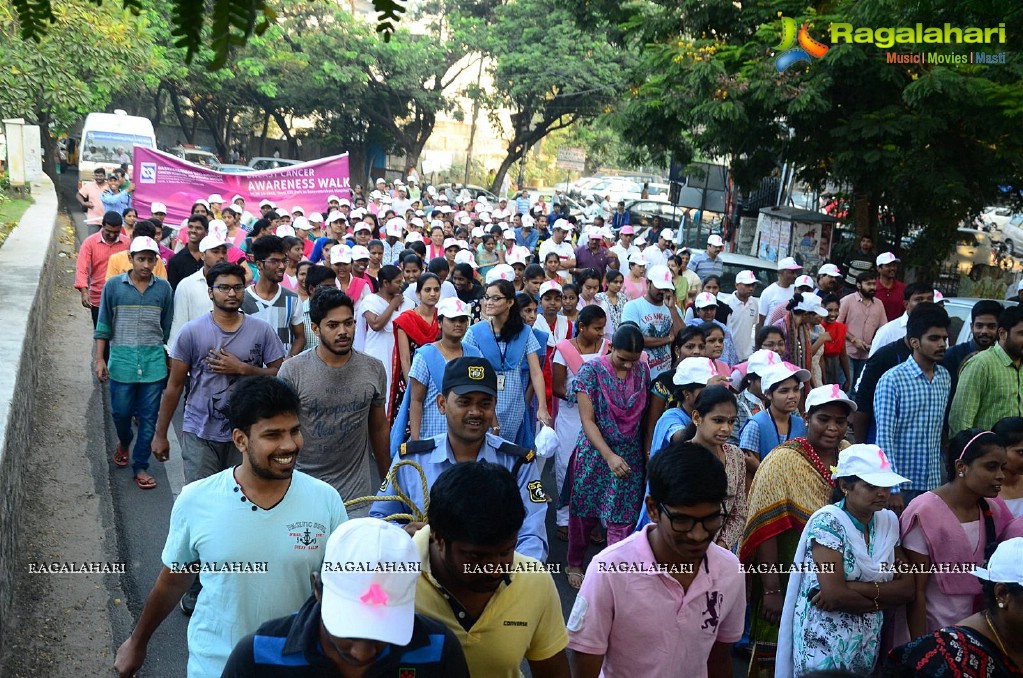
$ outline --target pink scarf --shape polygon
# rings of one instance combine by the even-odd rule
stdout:
[[[647,398],[649,369],[645,362],[636,362],[623,380],[618,378],[616,369],[610,359],[610,355],[604,355],[592,362],[608,375],[608,379],[598,379],[598,386],[612,416],[618,424],[619,430],[624,437],[630,437],[637,434],[642,420]]]

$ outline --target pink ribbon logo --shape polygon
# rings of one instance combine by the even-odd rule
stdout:
[[[378,583],[373,583],[365,594],[360,597],[360,601],[367,605],[384,606],[388,603],[388,596],[386,592],[384,592]]]
[[[833,384],[832,392],[831,397],[837,399],[842,397],[842,393],[839,384]]]
[[[768,366],[772,366],[775,365],[777,354],[773,351],[768,351],[767,362]]]
[[[891,468],[891,464],[887,458],[885,452],[879,448],[878,453],[881,465],[881,470],[886,470]]]

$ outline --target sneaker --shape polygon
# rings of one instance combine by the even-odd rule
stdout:
[[[190,589],[180,598],[179,606],[183,614],[190,617],[193,613],[196,605],[198,594]]]

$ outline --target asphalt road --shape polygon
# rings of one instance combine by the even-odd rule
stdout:
[[[130,619],[123,615],[115,615],[112,620],[113,641],[115,649],[131,631],[131,624],[140,614],[146,598],[162,567],[161,552],[167,533],[171,508],[184,483],[179,447],[175,435],[171,435],[171,460],[163,464],[154,461],[149,470],[158,483],[156,489],[144,491],[137,488],[128,469],[118,468],[108,461],[107,468],[93,464],[98,488],[108,484],[120,551],[118,560],[127,564],[121,583]],[[146,662],[139,676],[171,678],[185,675],[187,663],[187,618],[176,608],[161,625],[149,644]],[[553,574],[566,620],[574,603],[575,592],[568,584],[564,572],[567,544],[556,538],[554,507],[549,510],[547,523],[550,548],[549,563],[560,564],[560,572]],[[95,447],[106,447],[108,459],[114,448],[116,437],[110,420],[108,391],[94,381],[94,390],[90,398],[101,403],[107,426],[97,429]],[[77,187],[74,176],[63,174],[60,188],[66,205],[75,205],[74,193]],[[72,209],[71,213],[79,241],[90,233],[80,209]],[[549,496],[557,496],[551,460],[543,474],[545,490]],[[174,418],[172,433],[180,430],[181,412],[180,406]],[[734,676],[744,676],[746,672],[742,662],[736,660]],[[587,561],[600,549],[592,544],[587,551]],[[105,441],[98,440],[101,429],[106,431]],[[529,677],[528,666],[523,662],[524,674]]]

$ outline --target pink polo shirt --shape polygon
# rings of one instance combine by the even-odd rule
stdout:
[[[575,651],[604,656],[601,677],[707,676],[706,664],[714,643],[735,643],[743,633],[745,604],[745,583],[736,555],[712,543],[687,592],[670,574],[650,569],[658,567],[647,536],[656,525],[650,524],[624,540],[607,548],[592,559],[568,621],[569,647]]]
[[[840,309],[837,321],[847,325],[847,335],[846,346],[849,358],[865,360],[868,356],[868,352],[853,345],[848,338],[849,333],[870,345],[878,329],[888,321],[884,306],[876,297],[871,299],[869,304],[858,291],[843,297],[840,303]]]

